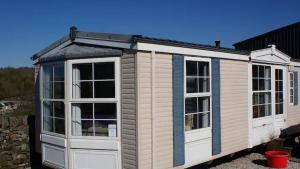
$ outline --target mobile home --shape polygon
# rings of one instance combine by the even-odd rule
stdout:
[[[35,68],[36,100],[36,138],[36,150],[41,153],[43,164],[57,168],[84,169],[149,169],[186,168],[243,150],[267,142],[272,138],[276,137],[286,128],[300,123],[300,107],[298,103],[300,62],[291,61],[290,57],[276,49],[274,45],[264,49],[253,51],[244,51],[213,46],[196,44],[163,39],[151,38],[139,35],[126,35],[102,33],[81,32],[72,26],[69,34],[32,56]]]

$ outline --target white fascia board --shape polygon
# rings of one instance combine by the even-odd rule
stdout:
[[[178,54],[194,56],[213,57],[221,58],[226,59],[240,60],[244,61],[248,61],[249,59],[249,55],[246,55],[229,53],[214,51],[197,49],[181,47],[172,46],[162,45],[152,44],[139,42],[138,41],[136,50],[147,51],[151,51],[167,53]]]
[[[92,39],[76,38],[74,41],[74,42],[88,44],[99,45],[101,46],[114,47],[128,49],[134,49],[137,47],[133,46],[132,47],[132,43],[123,42],[111,41],[102,40]]]

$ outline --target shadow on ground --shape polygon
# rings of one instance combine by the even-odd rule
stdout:
[[[200,164],[196,166],[191,167],[188,169],[209,169],[215,167],[224,163],[232,162],[233,161],[244,156],[248,155],[252,153],[257,153],[262,154],[265,152],[266,148],[266,146],[259,146],[254,148],[250,150],[245,150],[238,152],[233,155],[230,155],[219,158],[215,160],[210,163],[208,162],[209,163]],[[253,160],[252,163],[262,166],[267,167],[266,160],[260,159],[256,159],[258,160]]]

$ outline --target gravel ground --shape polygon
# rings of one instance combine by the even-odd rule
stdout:
[[[265,157],[261,154],[257,153],[251,153],[251,154],[238,158],[232,161],[221,164],[214,167],[211,167],[211,169],[263,169],[270,168],[266,166],[266,161]],[[289,159],[288,165],[288,169],[300,169],[300,163],[298,162],[290,161]]]

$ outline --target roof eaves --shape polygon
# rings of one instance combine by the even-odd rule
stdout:
[[[53,49],[69,40],[70,40],[69,36],[67,35],[63,37],[51,44],[47,47],[43,49],[37,53],[36,53],[30,58],[33,60],[37,59],[37,58]]]

